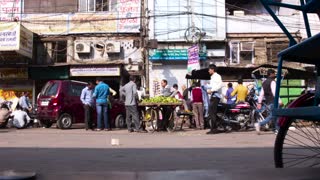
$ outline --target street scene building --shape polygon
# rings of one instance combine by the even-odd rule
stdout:
[[[16,93],[23,91],[31,91],[33,103],[41,88],[48,79],[71,79],[84,81],[91,80],[97,76],[103,76],[108,83],[116,90],[128,80],[128,75],[134,75],[139,77],[139,85],[151,96],[157,94],[156,89],[162,79],[167,79],[170,85],[177,83],[179,87],[188,83],[184,76],[194,68],[204,68],[213,63],[222,68],[220,73],[226,81],[235,81],[239,78],[249,78],[241,72],[251,71],[255,67],[266,64],[274,66],[277,62],[276,54],[288,46],[289,42],[285,35],[268,14],[259,0],[241,1],[228,0],[224,1],[201,1],[185,0],[178,1],[112,0],[101,1],[73,0],[62,1],[52,0],[32,0],[28,1],[18,0],[16,1],[3,1],[1,7],[2,32],[4,43],[9,41],[14,42],[14,46],[2,46],[1,52],[2,56],[1,64],[2,89],[7,92],[12,90]],[[302,41],[306,36],[302,21],[302,14],[295,10],[275,7],[275,11],[280,19],[289,25],[289,31],[297,41]],[[199,64],[194,67],[188,67],[188,48],[197,43],[199,54]],[[313,34],[319,30],[315,22],[318,16],[310,14],[310,24]],[[24,44],[23,40],[28,41],[28,55],[20,50]],[[296,65],[287,65],[295,70],[305,71],[304,66]],[[17,35],[27,32],[28,36],[22,38]],[[16,27],[15,31],[10,30],[9,24]],[[230,73],[235,69],[239,69],[239,73]],[[299,3],[287,0],[290,3]],[[23,32],[18,34],[16,30]],[[10,37],[5,36],[9,32]]]
[[[103,179],[107,177],[113,179],[195,179],[301,179],[310,178],[319,179],[319,173],[305,167],[320,167],[320,137],[319,133],[320,101],[320,24],[320,0],[63,0],[0,0],[0,160],[0,179],[11,177],[50,179]],[[285,171],[274,171],[274,168],[301,167]]]

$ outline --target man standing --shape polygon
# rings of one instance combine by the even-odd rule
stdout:
[[[163,106],[163,118],[160,125],[160,129],[165,131],[168,126],[169,121],[171,114],[173,111],[172,107],[168,106]],[[161,95],[165,97],[170,97],[172,94],[170,86],[168,84],[167,80],[163,79],[161,82],[161,88],[162,86]]]
[[[161,82],[161,88],[162,86],[161,95],[167,97],[171,96],[172,92],[171,91],[170,85],[169,87],[167,80],[163,79]]]
[[[258,103],[257,108],[260,109],[261,109],[261,105],[263,98],[265,98],[266,104],[270,110],[270,112],[269,116],[265,118],[262,122],[259,122],[254,124],[257,132],[259,135],[260,131],[260,127],[265,125],[271,121],[272,120],[274,121],[275,127],[275,134],[277,134],[277,132],[279,129],[279,127],[275,117],[273,117],[272,112],[274,100],[276,85],[275,79],[276,75],[274,70],[272,69],[268,69],[267,74],[268,78],[263,82],[259,97],[258,99]],[[282,102],[280,98],[279,97],[279,102],[280,106],[282,106]]]
[[[93,82],[88,82],[87,87],[84,88],[81,93],[80,99],[82,102],[84,107],[85,115],[85,128],[86,130],[91,129],[93,129],[92,120],[92,116],[94,104],[93,95],[93,90],[94,86]]]
[[[202,91],[200,87],[200,82],[195,82],[194,84],[195,87],[192,89],[191,96],[193,111],[194,116],[195,120],[196,128],[200,129],[204,129],[204,120],[203,116],[204,112],[203,107],[203,100]]]
[[[97,77],[96,82],[97,86],[96,86],[94,91],[93,96],[96,100],[96,104],[97,120],[97,127],[96,131],[101,131],[102,129],[102,118],[104,121],[104,128],[106,131],[110,131],[111,130],[109,126],[108,119],[108,97],[110,93],[109,88],[109,86],[103,82],[101,78]]]
[[[248,89],[244,86],[243,85],[243,81],[242,79],[238,79],[238,85],[232,93],[231,96],[233,96],[237,95],[237,98],[236,103],[238,103],[245,102],[246,100],[247,95],[248,93]]]
[[[131,76],[129,78],[130,81],[122,87],[120,89],[121,94],[125,96],[125,100],[126,116],[126,120],[128,131],[129,132],[134,132],[134,131],[138,132],[142,132],[140,129],[139,115],[137,107],[137,86],[135,82],[135,77]],[[132,120],[134,124],[134,129],[132,129]]]
[[[209,116],[209,118],[210,122],[211,121],[211,128],[209,132],[206,133],[209,134],[214,134],[218,133],[217,125],[218,127],[217,118],[217,107],[220,100],[222,96],[221,92],[222,86],[222,81],[221,77],[216,71],[217,67],[213,64],[211,64],[209,65],[209,69],[208,71],[211,76],[209,88],[208,87],[207,93],[210,94]]]

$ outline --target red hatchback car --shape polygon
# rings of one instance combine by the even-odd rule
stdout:
[[[48,128],[52,126],[53,123],[57,123],[57,127],[61,129],[69,129],[73,124],[78,123],[84,123],[84,109],[80,97],[82,89],[86,87],[87,83],[79,81],[69,80],[52,80],[48,81],[42,89],[37,99],[37,117],[40,121],[44,127]],[[109,112],[109,122],[111,123],[111,127],[121,128],[125,127],[125,107],[123,102],[116,99],[111,98],[111,102],[112,108]],[[95,110],[94,112],[93,118],[95,123],[96,121]]]

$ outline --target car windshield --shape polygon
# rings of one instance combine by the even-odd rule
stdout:
[[[58,83],[56,82],[50,82],[52,83],[47,83],[45,87],[43,89],[41,93],[42,95],[47,96],[53,96],[57,94],[58,87]]]

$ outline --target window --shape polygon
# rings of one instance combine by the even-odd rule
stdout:
[[[46,96],[55,96],[57,93],[59,84],[57,83],[48,83],[44,88],[42,92],[43,92],[42,94]]]
[[[74,84],[70,84],[69,90],[68,94],[71,96],[81,96],[81,94],[82,90],[86,87],[85,83],[84,85]]]
[[[245,42],[235,41],[231,41],[229,42],[230,54],[230,63],[233,64],[241,64],[239,63],[246,64],[250,64],[254,63],[254,42]]]
[[[79,12],[90,12],[105,11],[109,11],[110,9],[110,4],[111,0],[79,0]]]

